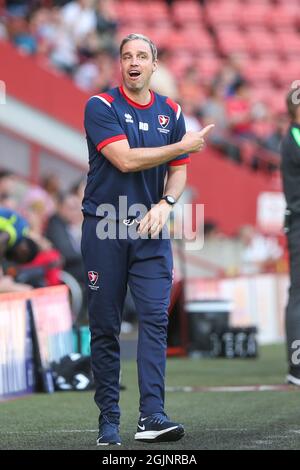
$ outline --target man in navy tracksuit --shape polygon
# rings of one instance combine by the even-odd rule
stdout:
[[[188,152],[196,152],[204,146],[204,136],[211,126],[200,132],[186,133],[180,106],[172,101],[149,90],[149,81],[157,66],[157,53],[155,45],[144,35],[131,34],[122,41],[120,49],[120,60],[123,85],[106,93],[91,97],[86,105],[85,121],[90,167],[83,203],[84,220],[82,238],[82,252],[84,260],[88,290],[92,366],[96,384],[95,400],[100,410],[98,445],[120,444],[119,427],[120,412],[119,405],[119,382],[120,362],[119,337],[123,305],[128,284],[134,299],[139,318],[139,334],[137,358],[140,395],[140,416],[135,439],[149,442],[178,440],[184,435],[184,429],[182,425],[170,421],[164,411],[164,385],[167,337],[168,309],[172,280],[172,257],[170,240],[162,235],[172,207],[184,189],[186,178],[186,165],[189,161]],[[104,220],[107,227],[108,237],[103,236]]]

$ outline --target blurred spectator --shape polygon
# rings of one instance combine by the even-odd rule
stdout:
[[[24,16],[28,13],[30,9],[36,2],[33,0],[26,0],[28,1],[20,0],[6,0],[5,4],[7,10],[10,15],[15,16]]]
[[[56,9],[39,8],[32,13],[29,19],[30,25],[30,29],[31,33],[35,38],[37,45],[36,53],[39,57],[39,58],[43,57],[45,59],[46,63],[50,64],[50,58],[52,51],[54,45],[56,40],[57,28],[54,20]]]
[[[25,194],[22,202],[21,209],[29,223],[31,230],[41,237],[44,233],[47,222],[49,217],[54,213],[55,207],[53,201],[46,191],[40,187],[35,186],[29,189]]]
[[[96,29],[100,36],[104,47],[116,52],[115,38],[117,30],[118,24],[117,17],[115,13],[115,2],[112,0],[96,0]]]
[[[62,260],[61,256],[57,250],[51,247],[49,241],[47,247],[45,247],[44,243],[46,239],[39,237],[35,240],[35,234],[30,231],[30,236],[36,241],[40,249],[36,257],[31,262],[13,270],[15,278],[17,282],[25,282],[36,288],[51,286],[55,286],[61,284],[62,278],[61,274],[62,266]]]
[[[16,209],[17,203],[14,192],[15,179],[14,175],[11,171],[7,170],[1,170],[0,173],[0,206],[5,207],[12,210]]]
[[[98,53],[104,50],[103,43],[99,35],[94,31],[87,34],[80,42],[77,46],[77,51],[79,58],[80,64],[84,63],[87,60],[92,59],[96,57]]]
[[[25,52],[29,54],[34,54],[37,49],[37,43],[36,38],[32,35],[30,31],[29,24],[22,16],[16,16],[11,18],[8,29],[9,35],[12,41],[17,47],[21,49]]]
[[[159,67],[151,77],[150,86],[154,91],[165,96],[167,96],[174,100],[178,100],[178,90],[175,78],[169,67],[168,63],[170,58],[170,52],[166,49],[160,49],[158,52]]]
[[[64,27],[71,37],[75,39],[76,45],[80,41],[89,33],[96,29],[97,21],[95,12],[92,7],[93,5],[93,0],[79,0],[75,1],[68,2],[61,10],[61,15]]]
[[[282,113],[277,116],[274,117],[275,125],[273,132],[262,141],[263,145],[268,149],[274,152],[279,153],[280,151],[280,145],[283,138],[287,131],[288,125],[289,124],[287,115],[284,113]]]
[[[203,97],[202,90],[200,84],[200,78],[197,69],[193,66],[189,66],[184,75],[184,80],[181,81],[179,88],[179,95],[182,100],[187,100],[194,103],[194,112],[197,113],[201,105],[201,101]]]
[[[28,236],[29,228],[29,224],[22,216],[15,211],[0,206],[0,262],[4,257],[16,263],[26,263],[31,261],[38,254],[38,245]]]
[[[29,284],[34,287],[41,287],[60,284],[61,257],[57,251],[53,249],[52,244],[44,236],[45,227],[49,216],[53,213],[54,207],[51,200],[46,191],[39,187],[34,187],[29,189],[25,194],[21,206],[22,214],[25,215],[28,225],[28,234],[38,247],[38,251],[35,257],[26,263],[24,266],[12,269],[10,266],[9,272],[13,272],[15,279],[19,282]]]
[[[32,285],[16,282],[15,282],[12,276],[8,275],[4,275],[2,270],[0,266],[0,293],[19,292],[24,292],[29,290],[32,289]]]
[[[230,137],[225,105],[222,95],[221,87],[217,86],[209,88],[208,97],[201,108],[201,113],[203,126],[213,123],[215,123],[214,132],[208,135],[208,139],[211,144],[226,154],[232,159],[238,162],[241,160],[240,152],[239,148]]]
[[[6,25],[3,19],[0,18],[0,40],[3,40],[8,38],[8,34]]]
[[[82,285],[84,282],[84,273],[81,252],[81,228],[82,216],[80,208],[81,208],[81,202],[76,195],[69,193],[65,193],[60,195],[58,208],[56,213],[50,218],[47,226],[46,235],[63,257],[63,262],[64,270],[70,273]]]
[[[85,276],[81,252],[81,225],[82,221],[81,206],[81,201],[76,194],[69,193],[65,193],[60,195],[57,212],[50,218],[46,232],[47,236],[63,257],[63,270],[70,274],[77,281],[78,285],[75,289],[80,289],[82,298],[81,303],[76,313],[77,317],[77,321],[86,321],[87,305],[87,298],[84,280]]]
[[[186,131],[200,131],[202,127],[199,121],[196,117],[194,111],[194,104],[187,100],[183,100],[185,101],[181,102],[182,107],[182,111],[184,116],[186,128]]]
[[[226,58],[220,70],[218,71],[213,80],[213,86],[222,89],[222,96],[225,98],[234,94],[235,92],[235,87],[236,83],[244,79],[241,72],[241,56],[238,54],[233,54]]]
[[[70,192],[78,197],[79,201],[82,201],[84,196],[84,192],[86,184],[86,177],[79,179],[72,187],[71,186]]]
[[[207,220],[204,222],[203,229],[205,242],[211,239],[216,239],[225,237],[224,236],[224,235],[220,230],[216,222],[212,220]]]
[[[227,99],[227,118],[229,121],[229,125],[233,136],[252,139],[254,137],[251,126],[251,103],[249,97],[249,85],[245,80],[241,79],[236,81],[232,88],[233,92],[233,95]]]
[[[112,87],[112,72],[114,68],[114,62],[113,57],[107,51],[103,51],[98,53],[94,58],[79,66],[77,70],[74,75],[74,78],[76,85],[85,91],[92,93],[99,93],[104,92]]]
[[[270,269],[280,259],[283,254],[283,251],[276,238],[267,237],[257,232],[253,226],[249,225],[244,225],[239,232],[239,239],[242,245],[241,260],[240,270],[242,274],[253,274],[263,272]]]
[[[49,204],[52,204],[53,208],[53,213],[56,208],[58,199],[61,191],[61,183],[59,178],[57,174],[51,173],[47,175],[46,175],[42,178],[41,187],[47,192],[49,197],[52,202]]]
[[[56,67],[65,72],[71,74],[73,73],[78,62],[77,50],[75,41],[71,34],[65,27],[61,13],[61,12],[58,8],[52,10],[51,19],[51,27],[53,28],[51,46],[50,60]]]

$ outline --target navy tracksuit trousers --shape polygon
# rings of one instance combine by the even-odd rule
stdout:
[[[109,416],[111,420],[118,423],[120,418],[119,399],[120,350],[119,339],[123,306],[128,284],[134,300],[138,316],[139,330],[137,358],[140,405],[139,409],[142,416],[164,411],[164,384],[166,357],[168,314],[172,277],[173,262],[170,239],[160,239],[99,239],[96,234],[97,225],[99,218],[85,215],[82,232],[82,250],[88,287],[88,301],[91,336],[91,358],[93,372],[96,384],[95,401],[103,415]]]

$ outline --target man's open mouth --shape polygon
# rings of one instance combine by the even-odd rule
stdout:
[[[138,71],[134,70],[133,71],[129,71],[129,76],[132,78],[136,78],[140,76],[142,74]]]

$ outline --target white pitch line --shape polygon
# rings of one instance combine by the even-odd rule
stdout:
[[[165,388],[166,392],[212,392],[253,392],[276,391],[292,391],[299,390],[299,387],[283,384],[279,384],[275,385],[256,385],[234,386],[216,386],[212,387],[200,386],[168,386]]]
[[[96,429],[86,429],[84,430],[60,430],[42,431],[45,433],[73,433],[92,432],[98,432],[98,430]],[[38,431],[0,431],[0,434],[39,434],[42,432]]]

